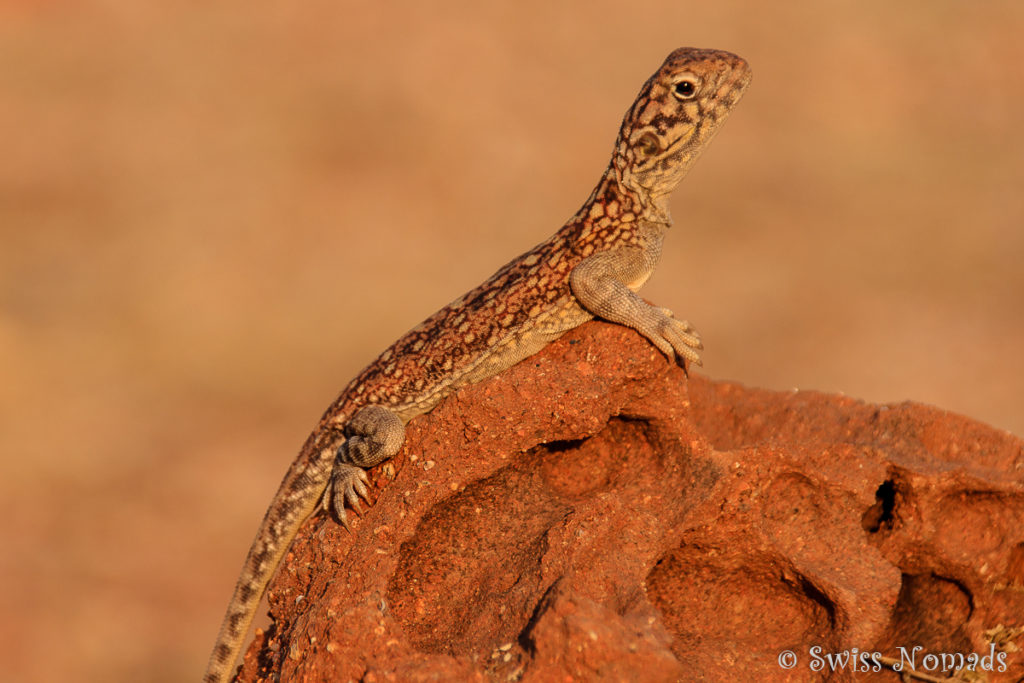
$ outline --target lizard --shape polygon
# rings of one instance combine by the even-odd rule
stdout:
[[[673,51],[643,86],[622,122],[609,165],[585,204],[553,236],[502,267],[490,279],[448,305],[405,334],[350,382],[326,411],[287,472],[265,514],[237,582],[204,677],[204,683],[222,683],[229,680],[259,602],[302,523],[322,509],[351,531],[347,507],[361,517],[360,499],[370,505],[367,470],[397,455],[404,441],[406,423],[425,413],[458,388],[491,377],[537,352],[569,330],[597,317],[633,328],[674,362],[700,364],[701,337],[688,322],[675,318],[670,310],[649,304],[636,293],[654,271],[670,221],[668,198],[740,99],[752,77],[747,61],[727,51],[683,48]]]

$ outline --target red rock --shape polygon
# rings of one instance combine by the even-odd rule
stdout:
[[[269,595],[275,628],[249,648],[241,680],[376,681],[521,680],[529,681],[820,680],[830,671],[824,656],[849,657],[829,680],[900,680],[890,671],[871,672],[873,651],[899,660],[901,645],[922,673],[943,677],[926,656],[981,654],[990,682],[1024,677],[1023,635],[1011,629],[1024,626],[1024,444],[1019,438],[936,408],[909,403],[885,407],[813,392],[772,392],[685,375],[632,330],[594,322],[570,333],[541,353],[485,383],[465,388],[410,425],[404,450],[392,461],[394,477],[375,471],[376,503],[349,533],[322,517],[305,525]],[[797,656],[794,669],[781,669],[778,659],[787,649]]]

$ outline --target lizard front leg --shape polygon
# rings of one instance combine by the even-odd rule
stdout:
[[[348,519],[345,507],[346,503],[360,515],[359,497],[369,502],[366,469],[374,466],[395,455],[401,447],[405,438],[404,422],[391,409],[378,405],[368,405],[358,410],[344,428],[345,440],[337,449],[330,485],[324,496],[324,506],[332,508],[338,520],[348,529]]]
[[[635,293],[632,288],[639,288],[653,270],[657,256],[640,247],[624,246],[593,254],[577,264],[570,274],[569,281],[571,290],[580,305],[595,316],[633,328],[647,338],[670,359],[677,357],[701,366],[698,350],[703,348],[698,334],[688,322],[675,319],[669,309],[652,306]]]

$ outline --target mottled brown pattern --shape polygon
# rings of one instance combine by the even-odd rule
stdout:
[[[565,332],[598,315],[638,329],[662,350],[695,360],[699,341],[687,324],[676,321],[663,309],[652,309],[633,294],[654,269],[669,222],[667,199],[735,104],[751,78],[745,61],[727,52],[684,48],[675,51],[644,85],[623,121],[609,167],[583,207],[551,238],[505,265],[486,282],[431,316],[392,345],[347,386],[326,412],[289,470],[264,519],[240,577],[204,680],[211,682],[227,680],[259,599],[296,531],[324,495],[336,453],[346,442],[345,427],[362,407],[375,404],[389,408],[404,422],[424,413],[458,387],[494,375],[534,353]],[[355,501],[351,479],[344,483],[351,497],[333,488],[326,496],[343,523],[345,502]],[[578,272],[595,273],[575,288],[569,277],[584,260],[592,267]],[[673,90],[682,79],[693,83],[693,97],[679,95]],[[581,290],[591,299],[583,302]],[[346,473],[361,471],[349,466]]]
[[[656,165],[662,172],[675,165],[684,173],[739,98],[750,77],[744,61],[729,52],[683,48],[672,53],[660,69],[644,85],[621,126],[610,167],[586,203],[553,237],[508,263],[483,284],[447,306],[404,335],[352,381],[326,413],[322,424],[342,422],[366,402],[393,406],[409,418],[430,409],[439,399],[461,384],[460,378],[504,341],[532,335],[538,315],[551,312],[552,304],[569,310],[575,327],[591,317],[573,301],[566,276],[578,262],[591,254],[626,244],[646,245],[633,226],[638,220],[668,218],[659,201],[674,188],[680,176],[668,180],[668,188],[636,186],[636,169],[643,171],[648,162],[638,157],[633,141],[652,131],[664,139],[673,128],[691,124],[699,144],[686,158],[665,154]],[[664,83],[664,76],[684,68],[714,81],[717,98],[699,98],[686,103],[681,112],[669,113],[666,106],[674,98]]]

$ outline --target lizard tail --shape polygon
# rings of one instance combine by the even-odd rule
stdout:
[[[334,459],[335,450],[330,447],[314,450],[311,458],[301,457],[297,459],[287,473],[262,521],[255,539],[250,548],[223,621],[203,679],[203,683],[225,683],[232,678],[235,662],[240,652],[259,603],[271,579],[299,528],[315,509],[325,489]]]

